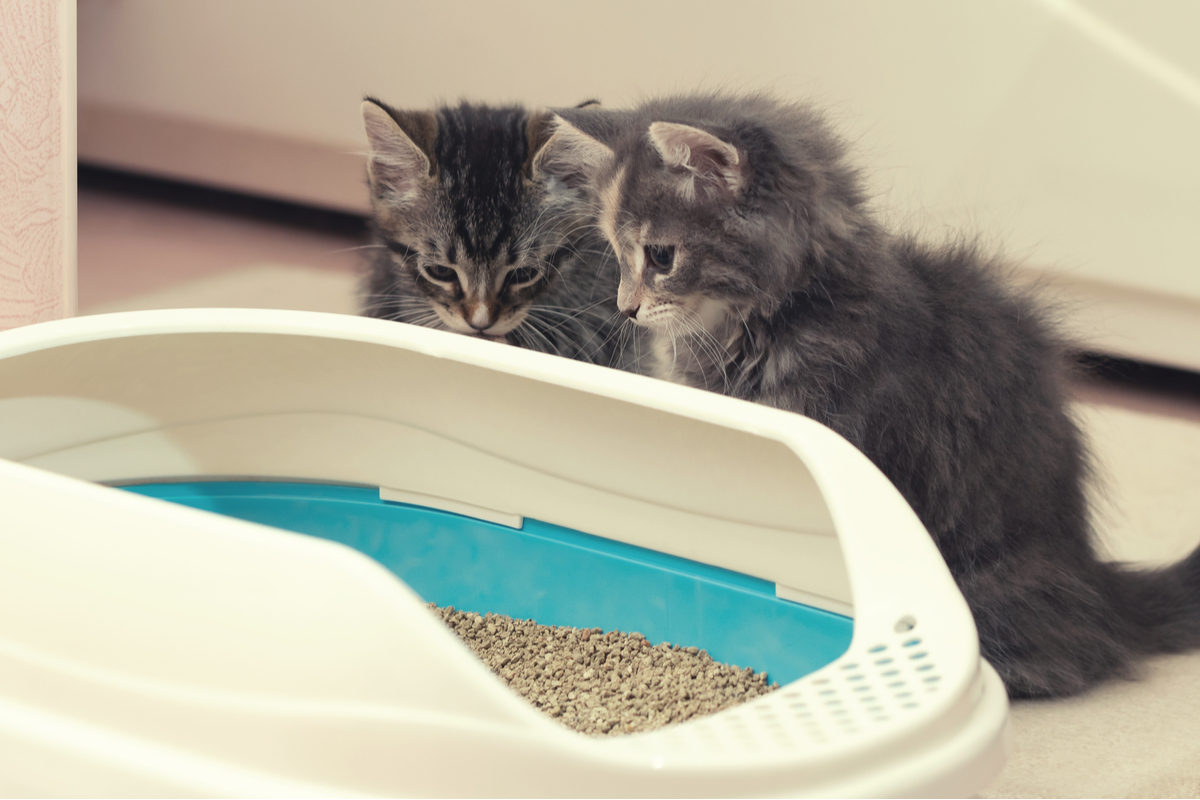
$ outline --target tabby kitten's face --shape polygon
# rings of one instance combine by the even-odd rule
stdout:
[[[378,242],[390,252],[389,284],[374,288],[369,314],[504,342],[526,321],[533,302],[558,280],[563,261],[571,255],[565,233],[569,226],[558,196],[534,177],[532,163],[546,119],[519,108],[491,108],[465,104],[432,112],[397,111],[370,99],[361,106],[370,147],[368,170]]]

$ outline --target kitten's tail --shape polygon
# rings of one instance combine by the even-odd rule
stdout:
[[[1165,568],[1151,570],[1115,569],[1112,574],[1120,608],[1125,611],[1126,620],[1142,639],[1143,650],[1152,653],[1168,653],[1200,648],[1200,546],[1187,557]]]

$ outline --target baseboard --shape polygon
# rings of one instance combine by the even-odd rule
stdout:
[[[136,173],[88,163],[78,163],[78,186],[85,190],[96,190],[162,202],[194,209],[230,214],[262,221],[352,237],[366,235],[369,217],[365,214],[301,203],[173,179]]]
[[[1164,397],[1170,397],[1200,405],[1200,372],[1164,366],[1136,360],[1095,353],[1085,353],[1078,356],[1078,362],[1086,380],[1115,387],[1135,389],[1151,392]]]

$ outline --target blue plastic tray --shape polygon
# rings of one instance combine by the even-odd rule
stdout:
[[[426,601],[476,613],[494,612],[551,625],[639,631],[651,641],[701,647],[718,661],[767,672],[770,680],[784,685],[833,661],[849,648],[853,619],[775,597],[774,584],[754,577],[530,519],[519,530],[434,509],[380,500],[378,489],[328,484],[243,481],[150,483],[122,487],[139,494],[345,544],[369,556],[391,570]]]

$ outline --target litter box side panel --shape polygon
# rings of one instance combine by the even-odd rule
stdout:
[[[419,598],[377,563],[345,547],[98,487],[0,460],[0,499],[6,511],[0,541],[4,580],[0,585],[0,649],[16,660],[119,685],[141,682],[167,696],[192,685],[229,700],[303,698],[339,703],[403,704],[406,708],[511,720],[512,705],[463,695],[460,686],[487,669],[467,659],[467,675],[438,674],[440,667],[414,662],[404,656],[413,647],[462,649],[456,638],[430,618]],[[408,689],[411,684],[424,687],[419,697]]]

